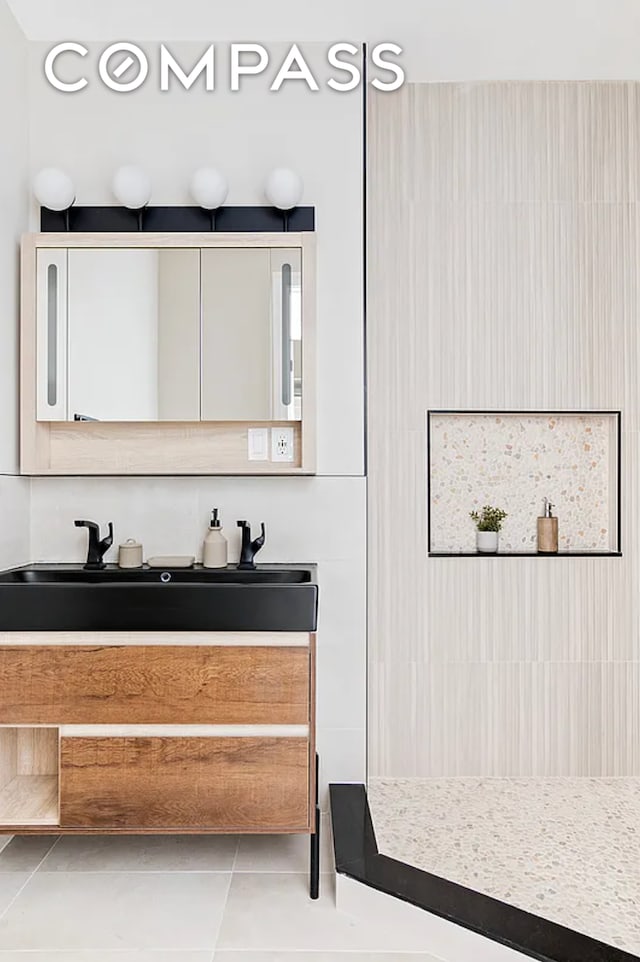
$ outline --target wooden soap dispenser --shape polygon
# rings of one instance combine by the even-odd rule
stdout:
[[[543,508],[543,516],[537,518],[537,549],[539,554],[558,554],[558,518],[552,515],[554,506],[545,496]]]

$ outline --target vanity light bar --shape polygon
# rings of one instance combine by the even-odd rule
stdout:
[[[133,233],[139,230],[138,212],[118,206],[75,206],[67,213],[41,207],[40,230],[45,233],[63,233],[67,231],[82,233]],[[267,205],[261,206],[223,206],[215,212],[215,228],[216,232],[243,233],[257,232],[276,233],[284,232],[285,220],[283,212]],[[142,230],[146,233],[209,233],[211,229],[211,213],[197,206],[150,206],[145,209]],[[286,223],[289,232],[311,232],[315,230],[315,206],[301,206],[287,212]]]

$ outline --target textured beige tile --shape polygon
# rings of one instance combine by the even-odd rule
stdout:
[[[410,85],[391,98],[372,96],[369,127],[370,243],[368,319],[369,583],[369,766],[372,774],[421,775],[488,773],[640,774],[637,743],[640,612],[640,554],[637,491],[640,480],[640,329],[637,320],[640,304],[640,87],[634,83],[500,83]],[[622,409],[623,413],[622,559],[427,559],[426,411],[433,408],[531,410]]]

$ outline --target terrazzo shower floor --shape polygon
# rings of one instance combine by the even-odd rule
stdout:
[[[640,956],[640,778],[447,778],[439,779],[370,779],[368,797],[380,852],[549,919]]]

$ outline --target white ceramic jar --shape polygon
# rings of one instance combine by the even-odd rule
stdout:
[[[118,563],[120,568],[139,568],[143,566],[143,548],[142,544],[135,541],[135,539],[129,539],[124,544],[119,545],[119,554]]]
[[[498,547],[499,533],[495,531],[476,531],[476,548],[479,553],[497,553]]]

